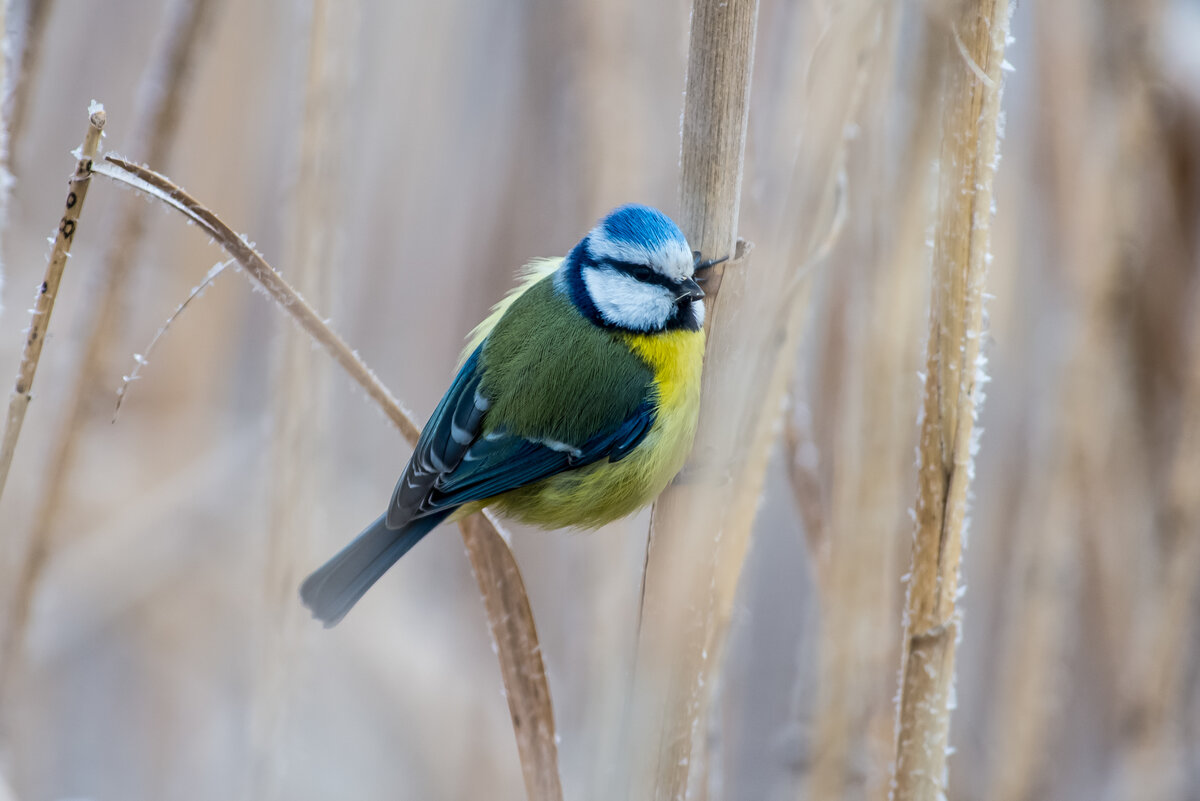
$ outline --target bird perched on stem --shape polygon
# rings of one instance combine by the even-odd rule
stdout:
[[[456,376],[424,429],[385,512],[346,547],[302,583],[301,599],[327,627],[337,623],[390,566],[440,523],[492,506],[511,518],[548,528],[594,528],[632,513],[653,500],[680,470],[692,445],[697,422],[704,343],[704,293],[693,275],[702,265],[677,226],[659,210],[631,204],[612,211],[563,258],[530,263],[519,284],[474,331]]]

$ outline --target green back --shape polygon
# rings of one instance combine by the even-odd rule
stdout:
[[[484,434],[499,428],[527,438],[553,440],[577,446],[596,433],[614,428],[633,415],[652,387],[653,373],[647,364],[614,334],[587,321],[565,296],[554,289],[553,275],[548,275],[516,298],[488,335],[481,356],[482,375],[480,390],[493,403],[485,419]]]

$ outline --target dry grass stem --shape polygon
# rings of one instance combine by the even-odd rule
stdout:
[[[68,189],[64,212],[59,224],[44,278],[38,289],[13,392],[10,399],[3,438],[0,442],[0,496],[2,496],[19,436],[32,395],[32,387],[52,312],[91,179],[92,170],[105,120],[105,112],[96,103],[89,111],[88,127]],[[29,554],[19,571],[6,570],[2,573],[13,581],[14,595],[7,608],[0,648],[0,700],[4,696],[33,593],[33,583],[45,554],[37,542],[32,542]]]
[[[527,790],[532,801],[554,801],[561,798],[552,705],[532,614],[516,562],[495,521],[486,514],[469,517],[460,526],[485,603],[492,635],[496,643]],[[173,207],[211,236],[314,340],[318,342],[383,411],[410,444],[415,444],[421,429],[361,359],[255,250],[252,244],[231,229],[213,213],[164,176],[123,160],[111,157],[94,166],[95,171],[144,192]]]
[[[34,543],[52,537],[56,516],[65,506],[64,500],[70,483],[70,471],[86,420],[87,399],[99,381],[108,356],[120,306],[120,293],[127,290],[128,278],[146,230],[145,207],[136,196],[124,197],[115,234],[93,278],[99,287],[94,304],[90,304],[77,368],[47,465],[42,496],[38,504],[29,536]],[[146,153],[150,163],[161,164],[166,162],[178,132],[187,79],[196,56],[202,32],[219,3],[212,0],[175,0],[169,10],[163,39],[151,64],[147,67],[140,86],[140,119],[130,146],[133,152]],[[125,381],[118,394],[117,409],[129,383]]]
[[[699,436],[690,467],[656,502],[652,515],[632,702],[630,797],[650,799],[682,798],[688,791],[690,773],[703,778],[703,766],[695,759],[698,729],[706,717],[708,701],[705,686],[707,645],[714,620],[711,596],[720,542],[719,533],[710,546],[699,546],[695,533],[719,529],[713,473],[733,453],[722,433],[715,442],[706,432],[723,430],[722,426],[704,426],[705,415],[727,419],[712,403],[729,385],[720,379],[719,364],[736,352],[721,324],[726,295],[718,294],[727,271],[745,271],[745,248],[735,248],[758,6],[757,0],[696,0],[693,6],[683,123],[680,191],[682,228],[692,246],[709,258],[734,257],[713,269],[706,286],[708,311],[705,326],[709,334]]]
[[[29,610],[44,563],[53,546],[53,530],[57,514],[67,506],[70,471],[85,423],[88,394],[99,381],[118,311],[120,293],[127,288],[128,276],[145,231],[145,210],[138,198],[131,196],[125,199],[113,242],[92,279],[100,284],[97,300],[88,307],[91,318],[84,327],[85,335],[73,381],[48,462],[43,487],[28,537],[29,544],[20,572],[24,579],[18,583],[18,596],[13,602],[13,610]],[[156,164],[165,161],[178,131],[185,84],[205,22],[217,3],[204,0],[176,0],[169,10],[164,39],[145,74],[140,91],[142,123],[133,145],[138,152],[145,152]],[[18,611],[10,637],[18,653],[24,640],[27,612]],[[178,314],[204,285],[200,285],[174,314]],[[118,393],[118,410],[129,381],[125,382]],[[49,3],[36,3],[39,15]],[[3,658],[18,659],[15,652]],[[166,330],[164,325],[154,341]],[[140,363],[131,375],[136,377]]]
[[[845,138],[873,64],[872,51],[878,38],[878,4],[864,1],[844,8],[824,33],[828,43],[810,65],[814,74],[852,75],[849,92],[842,83],[821,83],[810,98],[813,124],[805,128],[800,158],[794,156],[794,139],[786,145],[796,167],[780,195],[784,250],[749,270],[739,256],[724,272],[721,292],[710,307],[709,333],[698,435],[692,458],[680,479],[660,498],[654,510],[638,654],[639,690],[655,698],[656,708],[640,711],[646,737],[659,736],[659,741],[643,744],[635,779],[644,788],[650,764],[658,766],[658,797],[673,797],[686,787],[701,791],[706,765],[704,738],[698,735],[708,727],[709,694],[716,681],[751,530],[766,475],[768,459],[801,328],[807,283],[796,277],[829,251],[840,230],[839,176],[843,173]],[[728,96],[740,97],[749,47],[740,37],[747,25],[705,29],[703,25],[748,11],[723,4],[711,19],[698,9],[694,14],[684,125],[682,192],[684,230],[697,248],[718,253],[737,218],[736,204],[730,205],[729,177],[740,175],[742,166],[728,140],[716,146],[705,139],[744,136],[742,109],[730,109]],[[705,83],[710,58],[720,62],[715,71],[727,85]],[[688,216],[701,210],[712,220],[723,214],[729,219],[698,224]],[[697,542],[697,531],[709,534],[703,547]]]
[[[185,298],[167,318],[140,353],[134,353],[134,366],[130,372],[122,377],[122,382],[117,391],[112,420],[115,423],[125,399],[132,385],[141,378],[141,369],[149,364],[150,358],[162,338],[180,315],[199,297],[208,289],[222,272],[236,262],[232,260],[216,263],[199,283],[193,288]]]
[[[365,363],[284,280],[257,252],[251,242],[231,229],[213,213],[164,176],[128,161],[110,155],[92,168],[96,172],[154,197],[179,211],[210,235],[266,293],[289,313],[301,328],[316,340],[382,410],[408,441],[415,442],[421,432],[411,415],[379,380]]]
[[[959,43],[963,58],[946,62],[943,97],[943,126],[938,216],[933,253],[933,290],[923,412],[919,446],[919,486],[903,645],[892,795],[902,801],[943,798],[955,658],[959,624],[956,606],[969,482],[972,471],[976,406],[981,381],[980,344],[983,333],[983,292],[988,256],[993,187],[999,142],[1000,88],[1009,17],[1007,0],[973,0],[960,5],[947,33]]]
[[[63,216],[60,221],[43,281],[38,288],[13,393],[10,399],[3,440],[0,444],[0,497],[2,495],[25,414],[31,398],[32,387],[57,293],[70,251],[85,197],[90,184],[91,172],[105,120],[103,108],[95,108],[90,112],[88,130],[83,143],[75,171],[71,178]]]

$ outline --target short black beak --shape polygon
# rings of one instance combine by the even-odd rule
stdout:
[[[687,278],[682,281],[680,285],[684,293],[678,297],[677,300],[698,300],[705,297],[705,292],[693,278]]]

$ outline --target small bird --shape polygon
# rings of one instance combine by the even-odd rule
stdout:
[[[527,266],[518,285],[472,333],[457,374],[423,430],[386,510],[353,541],[301,584],[301,600],[326,627],[334,626],[393,564],[442,521],[456,519],[490,506],[509,517],[546,528],[594,528],[630,514],[652,501],[680,470],[692,446],[697,423],[704,344],[704,293],[693,275],[705,266],[670,217],[644,205],[625,205],[609,213],[564,258],[536,260]]]

